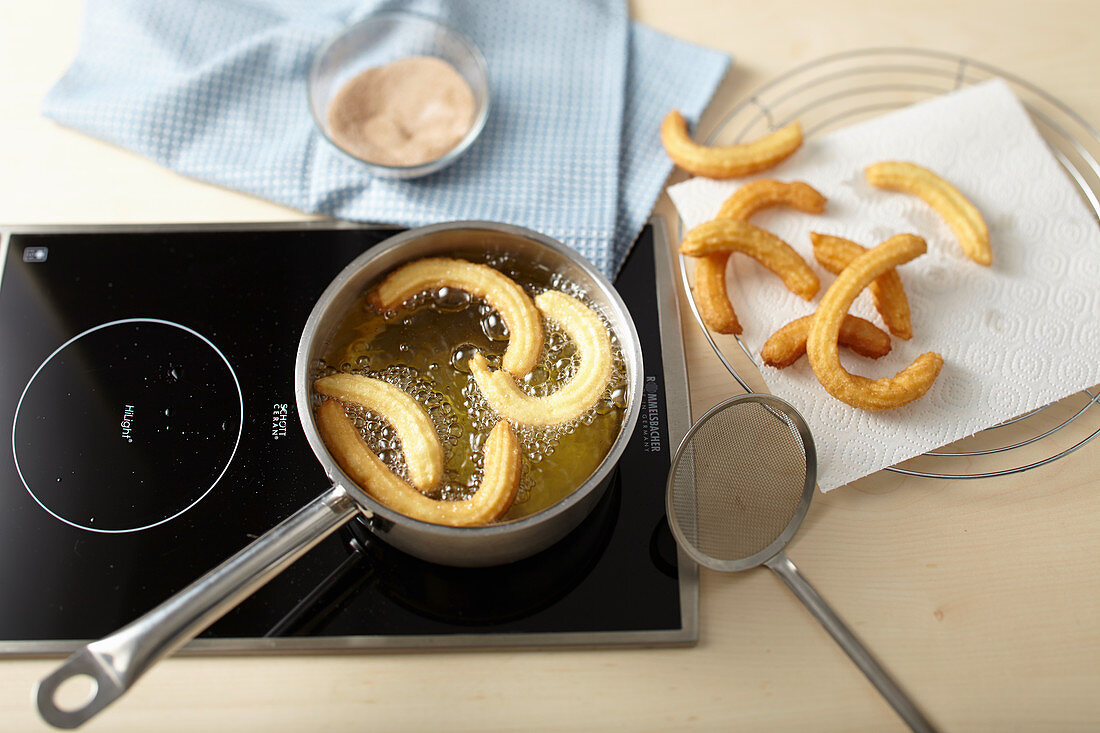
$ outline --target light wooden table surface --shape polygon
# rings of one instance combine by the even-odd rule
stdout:
[[[152,671],[129,696],[87,727],[87,731],[346,730],[891,730],[901,728],[892,711],[779,580],[763,570],[730,576],[701,573],[701,643],[688,649],[466,653],[170,660]],[[948,730],[1089,730],[1100,724],[1100,441],[1056,463],[1013,478],[965,482],[910,479],[883,472],[818,498],[789,552],[838,611],[886,664],[937,724]],[[701,124],[704,130],[746,92],[795,65],[835,51],[882,45],[911,45],[973,56],[1039,85],[1100,126],[1098,6],[1097,2],[813,1],[756,3],[721,0],[639,0],[631,5],[634,16],[673,35],[735,54],[736,64]],[[141,158],[57,126],[37,115],[38,101],[71,60],[78,41],[79,2],[4,3],[0,20],[0,223],[98,223],[301,219],[303,215],[259,200],[182,178]],[[33,683],[57,664],[51,660],[0,661],[0,731],[45,730],[28,701]],[[728,378],[691,321],[684,322],[695,415],[733,392]],[[672,217],[672,207],[662,198],[657,211]]]

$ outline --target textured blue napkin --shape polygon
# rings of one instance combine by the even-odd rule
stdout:
[[[43,113],[56,121],[144,155],[183,174],[253,194],[300,210],[348,219],[411,226],[452,219],[488,219],[528,226],[567,243],[613,277],[652,207],[671,168],[656,134],[663,114],[676,107],[692,120],[701,113],[729,64],[728,57],[668,37],[629,21],[623,0],[559,0],[555,2],[460,0],[282,2],[275,0],[87,0],[80,49],[70,68],[43,101]],[[492,106],[483,134],[456,164],[434,175],[411,181],[376,180],[330,145],[315,128],[307,103],[306,80],[313,53],[344,25],[378,9],[405,9],[440,18],[468,33],[488,59]]]

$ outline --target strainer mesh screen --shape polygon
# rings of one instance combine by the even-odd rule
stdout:
[[[805,449],[797,430],[786,415],[759,402],[749,400],[734,403],[712,414],[697,429],[672,468],[671,499],[674,516],[669,519],[677,524],[687,542],[703,555],[721,561],[736,561],[750,556],[769,546],[789,524],[801,500],[806,479],[807,463]]]

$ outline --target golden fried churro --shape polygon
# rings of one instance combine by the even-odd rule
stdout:
[[[874,164],[865,169],[866,180],[873,186],[909,193],[918,196],[933,208],[949,225],[954,232],[965,254],[978,264],[989,266],[992,262],[992,252],[988,228],[977,208],[957,189],[934,172],[910,162],[900,161],[887,161]]]
[[[410,395],[401,389],[384,381],[356,374],[341,373],[328,376],[314,381],[314,389],[317,394],[362,406],[389,422],[399,438],[406,461],[411,483],[422,491],[429,491],[439,483],[443,472],[443,451],[432,421],[422,406]]]
[[[810,214],[820,214],[824,212],[827,201],[825,197],[812,187],[802,181],[784,182],[772,179],[761,179],[744,184],[723,202],[716,218],[730,218],[746,221],[752,216],[762,210],[777,206],[785,206]]]
[[[686,234],[680,246],[681,253],[691,256],[701,256],[723,252],[740,252],[752,257],[781,278],[788,289],[806,300],[810,300],[818,291],[820,284],[817,277],[798,253],[785,242],[769,232],[742,221],[731,219],[715,219],[695,227]]]
[[[747,175],[772,168],[795,152],[802,143],[802,130],[799,122],[795,121],[750,143],[735,145],[709,147],[695,143],[690,137],[686,121],[678,111],[672,110],[665,118],[661,125],[660,136],[666,152],[677,166],[695,175],[718,179],[724,179]]]
[[[907,340],[912,337],[909,303],[900,278],[895,268],[891,268],[871,282],[868,288],[872,296],[874,305],[891,334],[898,338]],[[827,270],[833,274],[839,274],[852,260],[868,250],[859,244],[843,238],[811,232],[810,236],[812,241],[815,258]]]
[[[814,316],[810,315],[795,320],[778,329],[767,341],[761,349],[761,355],[765,363],[776,368],[784,368],[792,364],[806,353],[807,336]],[[841,323],[838,336],[838,343],[849,348],[856,353],[871,358],[879,358],[890,352],[891,347],[890,336],[869,321],[846,313]]]
[[[712,331],[722,334],[742,334],[742,328],[728,295],[726,276],[726,268],[730,254],[724,252],[695,258],[692,287],[695,301],[704,322]]]
[[[435,524],[454,526],[475,526],[492,522],[504,514],[512,504],[518,490],[521,466],[520,445],[508,423],[502,419],[491,431],[486,442],[484,475],[477,490],[470,498],[459,501],[439,501],[423,495],[391,471],[369,448],[342,406],[334,400],[325,400],[317,411],[318,428],[327,447],[339,465],[355,482],[380,503],[411,518]]]
[[[849,405],[866,410],[890,409],[904,405],[924,395],[942,369],[943,358],[935,352],[924,353],[894,377],[874,380],[848,373],[839,362],[838,341],[841,322],[858,293],[874,279],[892,267],[908,262],[926,251],[927,245],[922,238],[908,233],[894,236],[858,257],[843,270],[824,295],[814,316],[807,340],[807,355],[816,377],[830,394]]]
[[[787,183],[771,179],[762,179],[744,184],[724,202],[716,218],[727,218],[747,221],[752,215],[766,208],[783,205],[808,213],[819,214],[825,210],[826,198],[807,184],[799,181]],[[718,253],[697,258],[693,274],[693,293],[703,321],[714,332],[725,334],[740,334],[742,329],[727,293],[726,272],[729,253]]]
[[[463,290],[484,300],[500,313],[509,330],[509,342],[502,361],[503,368],[517,377],[525,376],[537,363],[541,351],[543,336],[539,315],[531,300],[521,286],[502,273],[488,266],[450,258],[424,258],[403,266],[388,275],[370,296],[371,304],[379,311],[389,311],[410,297],[424,290],[446,286]]]
[[[559,325],[577,347],[579,362],[573,379],[553,393],[544,397],[533,397],[521,391],[512,376],[502,371],[490,372],[484,356],[478,352],[470,361],[471,372],[487,402],[501,417],[518,424],[533,426],[547,426],[561,424],[578,417],[594,405],[603,393],[612,372],[612,352],[606,324],[589,308],[580,301],[559,291],[546,291],[535,298],[535,304],[545,317]]]

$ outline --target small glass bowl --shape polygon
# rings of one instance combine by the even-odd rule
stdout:
[[[345,155],[359,162],[375,177],[406,179],[424,176],[447,167],[468,149],[483,129],[489,114],[489,90],[487,66],[482,53],[464,33],[435,19],[413,13],[388,11],[372,14],[346,28],[328,41],[314,57],[308,77],[308,97],[315,124],[326,140]],[[333,139],[327,124],[328,109],[333,98],[349,80],[369,68],[382,66],[409,56],[434,56],[450,64],[470,86],[475,100],[475,115],[471,127],[457,145],[436,159],[412,166],[390,166],[363,160],[340,147]]]

